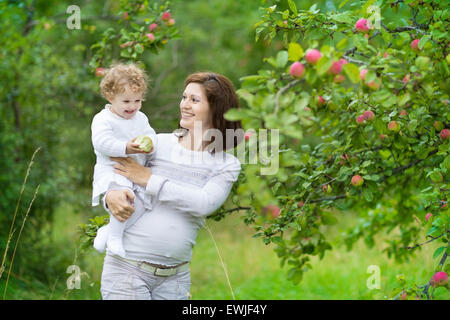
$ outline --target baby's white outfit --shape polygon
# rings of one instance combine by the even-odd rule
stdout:
[[[127,188],[143,200],[144,206],[147,210],[152,210],[151,197],[142,197],[144,188],[134,184],[125,177],[114,172],[114,165],[118,163],[111,160],[110,157],[132,157],[138,161],[141,165],[145,165],[147,158],[155,153],[157,148],[157,136],[155,131],[150,125],[148,119],[145,114],[139,111],[130,119],[125,119],[114,113],[110,110],[111,104],[106,104],[104,109],[94,116],[91,127],[92,137],[92,142],[96,156],[96,163],[94,168],[92,202],[92,207],[99,204],[100,196],[113,187],[120,189]],[[94,242],[94,247],[101,253],[104,249],[107,240],[109,250],[110,246],[111,235],[115,235],[115,244],[121,246],[121,243],[117,243],[119,235],[122,236],[124,228],[129,227],[126,222],[122,223],[111,215],[109,225],[99,229],[97,236]],[[127,142],[140,135],[145,135],[150,137],[153,142],[153,151],[149,154],[136,154],[126,155],[126,148]],[[123,249],[119,248],[117,254],[124,255]]]

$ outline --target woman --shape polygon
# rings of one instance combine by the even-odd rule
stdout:
[[[114,256],[107,252],[104,263],[101,282],[101,291],[103,299],[190,299],[190,275],[189,264],[198,230],[204,225],[205,217],[219,208],[227,198],[233,184],[237,179],[241,168],[239,160],[231,154],[224,152],[229,147],[234,147],[242,141],[243,133],[239,122],[226,121],[222,115],[231,108],[238,108],[238,99],[232,84],[225,76],[212,73],[195,73],[186,78],[185,87],[180,104],[181,118],[178,131],[170,134],[158,134],[158,149],[147,161],[146,166],[142,166],[131,158],[111,158],[119,163],[115,166],[116,171],[143,188],[134,198],[129,190],[109,190],[104,198],[105,205],[116,218],[123,221],[131,217],[134,211],[145,210],[143,203],[144,197],[151,197],[152,209],[143,214],[135,223],[130,220],[128,229],[124,231],[123,244],[126,253],[124,257]],[[213,138],[205,138],[213,131]],[[236,137],[234,130],[239,131]]]

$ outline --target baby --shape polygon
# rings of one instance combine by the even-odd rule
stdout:
[[[142,102],[147,89],[147,77],[144,71],[134,64],[117,64],[108,69],[100,84],[102,94],[110,104],[106,104],[105,108],[94,116],[91,127],[92,133],[92,141],[97,160],[94,170],[92,202],[92,206],[98,205],[100,196],[112,187],[116,189],[129,188],[131,192],[142,189],[142,187],[135,185],[125,177],[114,172],[114,166],[116,162],[112,161],[109,157],[125,157],[129,156],[135,158],[141,165],[145,165],[146,156],[154,153],[157,145],[157,139],[155,131],[149,124],[148,118],[140,111]],[[125,253],[122,242],[123,231],[128,226],[130,219],[122,223],[111,215],[109,224],[99,229],[94,242],[94,248],[100,252],[104,252],[106,245],[110,252],[123,257]],[[137,140],[142,140],[142,135],[151,138],[151,143],[144,148]],[[152,209],[148,197],[143,200],[146,209]],[[134,222],[140,217],[134,217]]]

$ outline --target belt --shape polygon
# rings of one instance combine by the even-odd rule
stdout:
[[[117,255],[113,255],[113,257],[117,258],[134,266],[146,271],[153,273],[153,275],[158,276],[166,277],[174,275],[178,273],[189,269],[189,262],[184,262],[180,264],[171,267],[162,265],[154,264],[144,261],[139,261],[127,259]]]

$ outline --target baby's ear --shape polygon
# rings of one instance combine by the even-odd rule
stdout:
[[[106,100],[111,104],[113,103],[113,97],[109,96],[105,96]]]

